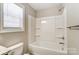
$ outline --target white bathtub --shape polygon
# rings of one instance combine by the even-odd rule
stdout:
[[[40,42],[42,43],[38,42],[40,43],[36,42],[31,43],[33,44],[29,44],[29,49],[30,53],[34,54],[35,55],[63,55],[67,54],[67,51],[63,50],[62,50],[57,46],[55,45],[57,44],[54,44],[46,42]]]

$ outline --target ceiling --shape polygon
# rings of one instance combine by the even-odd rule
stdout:
[[[45,9],[53,7],[59,7],[60,4],[58,3],[29,3],[29,5],[33,8],[38,11],[39,10]]]

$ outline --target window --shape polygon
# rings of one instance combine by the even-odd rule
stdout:
[[[11,4],[7,3],[9,4],[5,3],[3,6],[3,16],[4,14],[3,21],[3,28],[6,29],[4,28],[9,29],[14,29],[18,28],[19,29],[23,29],[23,8],[15,4],[9,3]]]

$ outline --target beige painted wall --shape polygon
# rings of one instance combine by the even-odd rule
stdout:
[[[60,14],[62,13],[57,10],[60,8],[55,7],[51,7],[53,8],[50,8],[42,10],[37,11],[37,17],[42,17],[51,16],[55,16]]]
[[[25,14],[26,12],[25,17],[25,25],[24,23],[25,27],[25,32],[21,32],[11,33],[6,33],[0,34],[0,45],[3,45],[8,47],[15,44],[20,42],[24,42],[24,52],[27,52],[27,48],[28,38],[28,16],[27,15],[29,14],[35,16],[35,11],[27,4],[20,4],[23,5],[25,9]]]
[[[36,17],[36,11],[27,3],[23,3],[23,5],[28,9],[26,10],[29,12],[25,13],[33,16]]]

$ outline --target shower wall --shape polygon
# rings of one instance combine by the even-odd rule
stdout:
[[[37,41],[41,43],[48,42],[48,43],[51,42],[56,42],[55,37],[55,17],[44,17],[40,18],[37,18],[36,21],[36,39]],[[42,42],[40,42],[40,41],[41,41]]]
[[[58,50],[64,50],[67,54],[66,21],[65,21],[66,19],[65,19],[66,17],[65,17],[66,15],[65,15],[65,9],[61,15],[56,15],[56,16],[47,16],[45,18],[44,13],[43,16],[41,16],[36,18],[36,34],[35,37],[36,37],[36,40],[37,42],[43,44],[43,46],[46,46],[47,45],[47,46],[50,46],[50,44],[55,44],[56,47]],[[51,49],[54,49],[54,48],[51,48]],[[62,45],[61,43],[63,43]],[[43,17],[44,16],[44,17]]]
[[[49,32],[51,32],[51,30],[50,29],[52,29],[51,26],[52,26],[52,23],[54,28],[55,28],[55,17],[53,17],[62,14],[63,13],[58,11],[59,7],[57,8],[57,7],[47,8],[47,9],[40,10],[36,12],[36,32],[41,32],[38,30],[37,29],[39,29],[39,28],[37,28],[38,26],[40,26],[40,23],[43,29],[42,30],[44,30],[45,33],[45,30],[49,30]],[[48,35],[50,36],[49,38],[50,38],[49,40],[51,40],[51,35],[54,36],[52,39],[54,40],[55,39],[55,35],[54,34],[50,34],[50,33]],[[44,22],[47,21],[49,23],[45,25],[45,24],[41,24],[41,21]],[[45,38],[45,37],[48,37],[44,35],[43,33],[41,33],[42,34],[41,36],[43,35],[44,36],[44,39],[43,39],[45,41],[46,39],[48,40],[47,38]],[[53,33],[55,32],[55,29],[53,29]],[[36,36],[40,36],[36,33]],[[37,37],[36,40],[40,40]],[[50,19],[49,21],[48,19]],[[47,34],[47,32],[45,34]],[[49,29],[49,28],[51,28]],[[51,20],[52,19],[52,20]],[[42,21],[43,20],[43,21]],[[54,24],[53,23],[54,23]],[[56,41],[56,40],[55,41]]]
[[[38,11],[35,11],[31,6],[27,5],[28,9],[29,9],[28,12],[28,38],[30,43],[36,40],[35,36],[37,35],[35,35],[36,31],[36,27],[35,29],[36,25],[36,22],[37,18],[49,16],[53,16],[61,14],[58,12],[58,8],[50,8]],[[28,6],[29,6],[29,7],[28,8]]]
[[[50,44],[52,46],[55,45],[55,48],[57,48],[58,50],[67,52],[67,45],[66,44],[67,44],[67,39],[66,39],[66,36],[65,36],[66,34],[65,31],[67,30],[65,28],[67,27],[65,25],[66,22],[65,22],[63,15],[59,15],[59,16],[52,16],[52,17],[42,17],[42,18],[38,18],[36,19],[36,36],[35,36],[36,37],[36,40],[38,43],[43,44],[42,46],[49,46],[44,48],[47,48],[50,47],[49,49],[55,49],[50,47]],[[62,42],[63,44],[61,44]]]
[[[36,18],[34,16],[28,15],[28,37],[29,41],[27,42],[31,43],[35,41],[35,35],[36,27],[35,29],[36,23]]]

